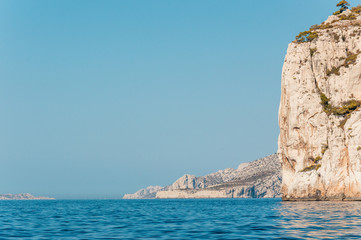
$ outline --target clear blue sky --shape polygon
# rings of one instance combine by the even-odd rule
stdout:
[[[336,1],[325,0],[223,1],[218,0],[110,1],[30,1],[0,0],[0,102],[1,106],[0,129],[0,193],[16,193],[25,192],[62,198],[90,198],[117,197],[150,185],[167,185],[186,173],[202,175],[250,161],[276,152],[279,129],[277,119],[280,96],[281,70],[288,43],[301,31],[323,21],[335,10]]]

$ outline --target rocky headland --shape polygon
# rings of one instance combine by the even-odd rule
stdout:
[[[177,180],[172,184],[166,187],[152,186],[140,190],[133,194],[128,194],[124,195],[123,199],[141,199],[164,198],[274,198],[281,197],[281,167],[280,162],[276,154],[251,162],[240,164],[237,169],[229,168],[224,170],[220,170],[216,172],[205,176],[197,177],[193,175],[185,175]]]
[[[282,162],[283,173],[282,194],[284,200],[361,200],[361,113],[360,108],[361,102],[361,62],[360,58],[361,46],[361,6],[348,9],[347,2],[343,1],[337,5],[342,8],[320,25],[314,25],[307,31],[301,33],[297,36],[295,41],[289,44],[283,67],[281,89],[281,99],[279,111],[279,120],[280,130],[278,155]]]
[[[44,197],[37,197],[32,195],[28,193],[23,193],[25,194],[0,194],[0,200],[54,200],[54,198]]]

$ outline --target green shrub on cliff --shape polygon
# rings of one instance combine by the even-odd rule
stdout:
[[[351,101],[344,102],[341,107],[333,107],[332,109],[332,113],[335,115],[345,115],[351,113],[355,110],[360,106],[360,102],[355,100],[349,100]]]
[[[359,5],[357,6],[352,8],[351,10],[353,13],[360,14],[361,12],[361,5]]]
[[[299,43],[310,42],[318,37],[318,36],[317,32],[313,31],[305,31],[303,32],[302,32],[298,35],[296,37],[296,42]]]
[[[339,116],[343,116],[347,115],[351,113],[355,110],[361,106],[361,102],[356,100],[351,100],[341,103],[343,104],[339,107],[337,107],[333,106],[330,102],[330,99],[323,93],[321,91],[320,96],[321,101],[320,104],[322,105],[324,112],[328,114],[328,115],[331,114]]]
[[[340,1],[336,6],[341,8],[337,11],[332,14],[336,15],[340,14],[348,9],[349,9],[350,4],[347,1],[344,0]]]
[[[329,70],[328,68],[326,71],[326,75],[329,76],[333,74],[338,75],[339,77],[340,73],[339,71],[340,67],[334,67],[333,65],[332,69]]]
[[[360,54],[358,53],[354,53],[350,52],[347,54],[347,58],[346,58],[344,63],[343,66],[347,68],[349,67],[349,65],[355,64],[358,56]]]
[[[323,159],[322,158],[321,156],[318,156],[314,159],[314,163],[316,164]]]
[[[321,164],[313,164],[315,165],[311,165],[303,169],[301,172],[307,172],[313,170],[318,170],[321,166]]]
[[[347,16],[345,15],[340,15],[339,18],[341,20],[355,20],[356,19],[356,15],[352,14],[348,15]]]
[[[311,26],[309,30],[312,31],[317,30],[321,29],[320,30],[332,28],[334,27],[330,24],[328,22],[327,24],[323,24],[319,25],[316,24],[316,25]]]
[[[320,104],[322,105],[325,112],[329,110],[330,106],[329,102],[330,100],[324,93],[320,93],[321,102]]]
[[[340,75],[340,71],[339,71],[341,67],[343,67],[347,68],[351,65],[354,65],[356,63],[358,56],[360,53],[360,51],[355,52],[357,53],[348,52],[346,58],[342,58],[340,59],[345,59],[343,64],[337,67],[333,66],[331,69],[327,69],[326,71],[326,75],[328,76],[332,76],[330,75],[334,74],[338,76]]]

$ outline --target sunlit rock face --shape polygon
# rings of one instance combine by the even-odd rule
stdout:
[[[123,199],[150,199],[155,198],[157,192],[163,189],[163,187],[159,186],[148,186],[147,188],[138,190],[138,191],[133,194],[125,194],[123,197]]]
[[[282,164],[282,195],[284,200],[361,200],[361,112],[359,107],[361,98],[361,42],[361,16],[348,10],[341,15],[353,20],[340,20],[339,16],[332,16],[312,32],[317,32],[318,36],[312,40],[300,43],[294,42],[289,44],[282,72],[281,97],[279,112],[279,120],[280,130],[278,154]]]
[[[280,197],[281,179],[281,167],[280,162],[276,154],[250,162],[241,164],[237,169],[230,168],[218,171],[205,176],[197,177],[196,176],[187,174],[177,180],[171,185],[164,187],[150,187],[140,190],[134,194],[127,194],[123,197],[128,199],[143,198],[271,198]]]
[[[190,175],[186,175],[177,180],[176,182],[160,191],[156,193],[156,198],[275,198],[280,197],[281,173],[279,160],[276,154],[275,154],[262,158],[252,162],[240,164],[237,169],[228,168],[202,177],[197,177]]]

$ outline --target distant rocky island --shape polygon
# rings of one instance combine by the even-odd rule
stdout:
[[[150,186],[145,189],[142,189],[133,194],[125,194],[123,199],[150,199],[159,198],[157,199],[178,198],[277,198],[281,197],[281,165],[277,155],[272,153],[272,155],[247,163],[241,163],[237,169],[229,168],[224,170],[220,170],[216,172],[205,176],[197,177],[193,175],[185,175],[177,180],[173,184],[164,187],[158,186]]]
[[[54,198],[44,197],[37,197],[32,195],[28,193],[23,193],[25,194],[0,194],[0,200],[54,200]]]

